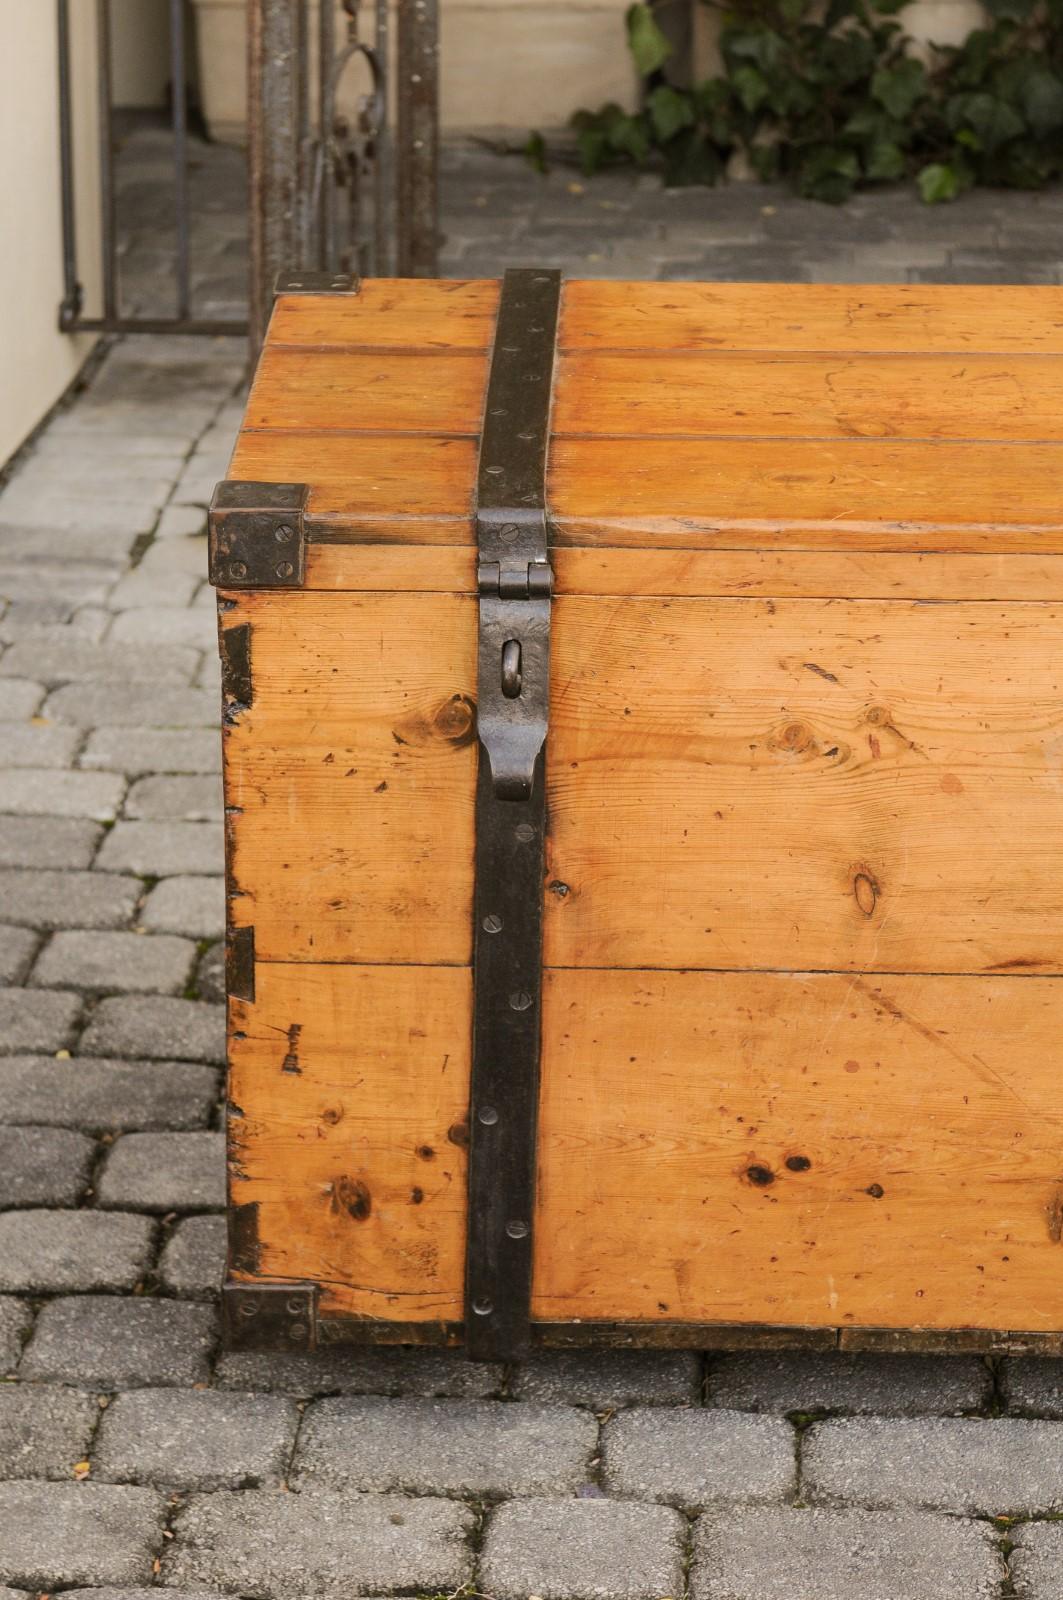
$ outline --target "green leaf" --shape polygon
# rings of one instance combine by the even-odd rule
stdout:
[[[701,129],[691,128],[680,133],[679,137],[669,146],[666,156],[664,178],[668,186],[697,185],[714,185],[722,175],[722,163],[718,152]]]
[[[905,58],[892,68],[881,68],[873,74],[871,85],[871,94],[895,118],[904,118],[909,115],[926,90],[927,74],[922,63],[911,58]]]
[[[654,131],[661,143],[667,143],[683,128],[691,125],[696,120],[689,96],[668,85],[660,85],[648,97],[647,106]]]
[[[940,163],[934,163],[923,168],[918,174],[916,180],[922,200],[927,204],[935,204],[954,200],[960,190],[960,183],[953,167]]]
[[[533,169],[541,175],[545,175],[549,169],[545,142],[541,132],[535,130],[530,133],[524,147],[523,153]]]
[[[640,75],[647,76],[659,69],[672,53],[672,45],[659,27],[650,4],[636,3],[630,6],[626,15],[629,47]]]
[[[1004,100],[987,92],[982,91],[954,96],[946,103],[945,112],[949,126],[958,131],[966,125],[975,134],[982,149],[991,153],[1009,140],[1017,137],[1025,132],[1025,125],[1020,115]]]
[[[750,112],[755,112],[771,98],[771,86],[758,68],[746,62],[732,73],[731,80],[735,91],[745,109]]]
[[[881,140],[872,144],[868,152],[865,163],[865,174],[868,179],[879,181],[894,181],[903,177],[906,169],[906,161],[904,153],[900,146],[888,140]]]
[[[1032,130],[1037,137],[1042,138],[1058,130],[1063,124],[1063,81],[1045,65],[1037,67],[1030,71],[1020,92],[1021,105]]]

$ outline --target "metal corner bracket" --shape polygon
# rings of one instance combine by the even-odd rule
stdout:
[[[222,1287],[222,1325],[225,1348],[234,1351],[305,1351],[317,1348],[317,1283],[295,1281],[247,1282],[227,1280]]]
[[[305,583],[306,543],[305,513],[310,490],[307,485],[226,480],[218,484],[211,503],[208,522],[209,581],[215,586],[228,590],[300,588]]]
[[[280,274],[275,282],[274,296],[291,295],[358,294],[362,282],[357,275],[339,272],[297,272]]]

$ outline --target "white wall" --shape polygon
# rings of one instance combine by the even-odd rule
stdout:
[[[0,461],[7,460],[69,385],[92,347],[92,339],[58,332],[58,312],[63,293],[57,69],[56,6],[49,0],[0,0],[0,36],[7,46],[0,56],[0,200],[4,245],[0,258]],[[79,217],[84,259],[94,261],[98,254],[94,112],[92,98],[95,51],[89,11],[82,0],[73,0],[74,46],[72,54],[78,86],[75,124],[81,198]]]

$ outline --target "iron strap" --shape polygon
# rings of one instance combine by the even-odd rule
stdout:
[[[476,522],[479,557],[478,737],[480,742],[476,802],[473,1055],[471,1087],[465,1333],[469,1355],[482,1360],[515,1360],[529,1349],[542,989],[541,963],[551,592],[545,483],[560,274],[550,270],[510,270],[503,279],[481,438]]]

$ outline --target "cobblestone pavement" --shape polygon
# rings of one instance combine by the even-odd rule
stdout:
[[[0,1128],[0,1500],[0,1600],[28,1591],[143,1600],[146,1590],[287,1600],[477,1592],[504,1600],[622,1600],[689,1595],[692,1600],[1059,1600],[1063,1595],[1063,1361],[893,1357],[568,1354],[505,1370],[434,1352],[383,1351],[282,1358],[225,1356],[218,1346],[216,1290],[222,1264],[221,1002],[222,842],[213,597],[204,584],[204,507],[237,427],[243,353],[234,343],[144,338],[115,346],[75,402],[58,413],[0,492]],[[837,213],[809,207],[822,248],[792,244],[793,206],[756,191],[681,200],[733,219],[711,258],[697,226],[676,223],[671,196],[619,186],[575,192],[476,155],[451,162],[448,268],[488,271],[531,254],[628,272],[725,269],[828,274],[867,258],[892,277],[935,272],[930,256],[963,229],[968,274],[1055,277],[1047,229],[1055,199],[984,200],[885,226],[903,207],[890,196]],[[540,205],[555,219],[545,245]],[[621,226],[600,195],[625,208]]]

